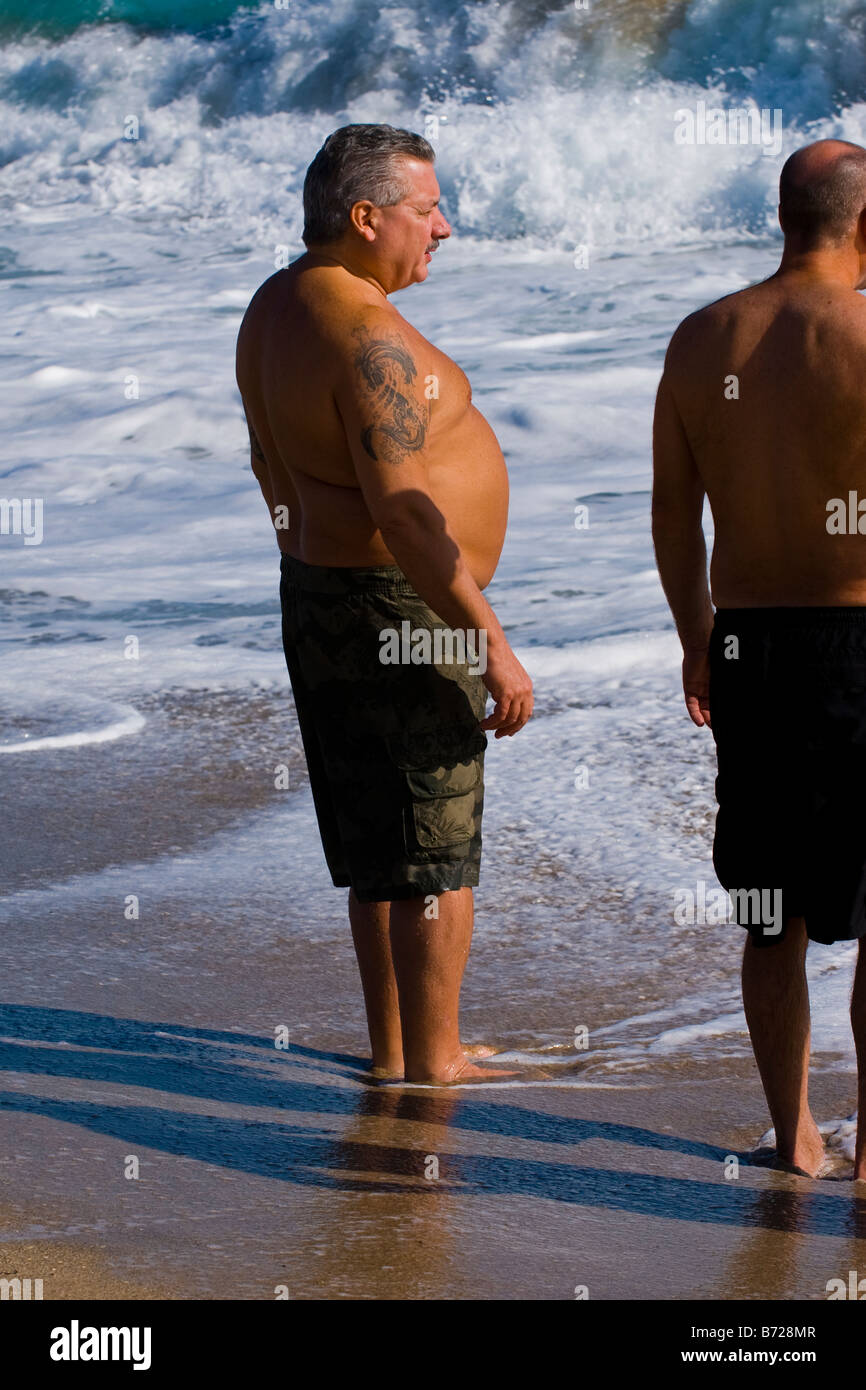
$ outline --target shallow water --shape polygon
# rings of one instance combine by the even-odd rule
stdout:
[[[537,717],[517,739],[491,745],[477,937],[465,993],[466,1028],[583,1085],[748,1056],[738,994],[739,928],[678,926],[672,915],[677,890],[713,883],[712,739],[688,724],[678,691],[677,646],[654,566],[648,526],[652,402],[669,334],[687,312],[772,271],[778,254],[774,186],[781,157],[754,146],[675,146],[674,114],[685,105],[754,101],[784,111],[784,154],[809,132],[861,138],[866,91],[853,3],[776,5],[707,0],[685,6],[597,5],[588,17],[569,7],[438,3],[416,12],[388,0],[381,6],[321,4],[210,11],[214,27],[201,31],[201,8],[109,7],[99,26],[72,22],[68,6],[48,6],[40,32],[6,31],[0,50],[7,351],[0,357],[4,494],[44,501],[42,543],[2,535],[0,765],[14,822],[1,869],[3,919],[39,928],[40,950],[16,964],[12,979],[60,1000],[84,953],[97,977],[143,963],[155,998],[206,920],[240,932],[252,951],[271,951],[287,902],[298,941],[344,940],[341,895],[330,889],[317,844],[279,644],[276,550],[253,478],[233,371],[234,336],[249,295],[274,268],[277,247],[298,254],[302,171],[325,134],[344,119],[390,119],[430,130],[454,238],[435,259],[428,282],[396,296],[401,311],[463,366],[506,451],[513,486],[509,538],[489,596],[537,686]],[[854,948],[812,952],[816,1048],[846,1070],[854,1064],[846,1017]],[[119,955],[90,928],[137,891],[173,923],[169,937],[142,926]],[[317,1025],[361,1046],[358,1017],[334,1024],[316,1012]],[[274,792],[273,768],[290,765],[291,792]],[[140,118],[139,139],[121,139],[127,114]],[[575,1029],[586,1027],[590,1046],[575,1050]]]

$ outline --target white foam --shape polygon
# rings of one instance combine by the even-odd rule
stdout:
[[[522,352],[554,347],[566,346],[595,340],[607,336],[604,330],[587,330],[576,332],[560,332],[530,336],[521,336],[488,345],[498,350]]]
[[[823,1137],[827,1148],[831,1154],[848,1160],[853,1163],[855,1158],[857,1123],[857,1112],[843,1119],[835,1119],[817,1124],[818,1128]],[[766,1147],[775,1148],[776,1141],[775,1130],[771,1128],[759,1139],[757,1147]]]
[[[131,711],[127,717],[98,729],[85,729],[63,734],[32,738],[11,744],[0,744],[0,754],[32,753],[49,749],[71,748],[111,742],[140,732],[146,722],[145,717],[136,711]]]
[[[112,311],[105,305],[97,301],[90,301],[81,303],[73,303],[52,305],[48,311],[53,317],[63,318],[90,320],[102,315],[112,317]]]
[[[620,1083],[583,1080],[576,1078],[545,1078],[530,1080],[510,1079],[512,1080],[456,1083],[449,1083],[445,1089],[440,1085],[402,1081],[379,1083],[390,1088],[398,1087],[404,1089],[458,1090],[485,1091],[489,1089],[526,1089],[539,1087],[561,1089],[602,1090],[623,1090],[644,1089],[637,1083]]]
[[[655,1054],[670,1054],[684,1050],[693,1051],[696,1044],[734,1033],[747,1036],[747,1029],[742,1011],[737,1011],[715,1017],[699,1023],[690,1024],[667,1030],[659,1035],[649,1046],[648,1051]]]
[[[52,364],[32,373],[28,379],[34,386],[43,387],[63,386],[80,382],[88,379],[89,374],[79,369],[57,364]]]
[[[301,226],[298,197],[306,165],[336,123],[371,120],[422,128],[432,119],[446,209],[459,231],[501,241],[526,236],[536,245],[597,251],[653,242],[666,248],[737,232],[760,237],[773,232],[778,161],[754,145],[685,146],[675,142],[676,112],[704,100],[711,106],[753,105],[784,110],[784,152],[798,144],[804,131],[859,139],[864,97],[864,46],[857,0],[840,0],[818,12],[810,0],[691,0],[682,22],[664,23],[666,8],[630,4],[598,12],[477,0],[469,16],[459,0],[440,0],[433,11],[394,0],[314,0],[279,11],[266,1],[237,11],[224,26],[195,33],[94,24],[55,39],[10,37],[0,47],[0,111],[4,134],[4,190],[20,216],[50,228],[69,206],[186,228],[219,222],[266,247],[298,243]],[[96,317],[107,311],[96,294],[55,313]],[[124,138],[127,112],[140,120],[136,138]]]

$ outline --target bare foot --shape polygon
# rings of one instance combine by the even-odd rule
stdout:
[[[769,1147],[763,1147],[749,1152],[748,1157],[749,1164],[779,1171],[783,1171],[800,1176],[811,1177],[812,1175],[805,1170],[781,1158],[775,1148]]]
[[[386,1061],[381,1066],[371,1062],[367,1071],[367,1079],[384,1082],[392,1082],[405,1079],[405,1072],[402,1058],[397,1061]],[[461,1043],[464,1056],[482,1059],[497,1055],[498,1049],[489,1045],[478,1043],[473,1044]],[[496,1073],[503,1075],[513,1075],[518,1073]]]
[[[816,1125],[814,1131],[806,1138],[797,1142],[791,1155],[783,1155],[774,1147],[767,1146],[751,1151],[748,1161],[752,1164],[811,1178],[821,1177],[832,1171],[833,1165],[827,1158],[823,1140]]]
[[[462,1049],[455,1059],[440,1070],[406,1077],[407,1080],[419,1084],[442,1086],[460,1084],[489,1082],[519,1076],[520,1072],[500,1069],[479,1067],[471,1063]]]
[[[793,1153],[785,1156],[795,1167],[806,1172],[809,1176],[818,1177],[828,1169],[827,1158],[824,1141],[814,1121],[805,1137],[796,1142]]]
[[[366,1074],[366,1079],[381,1082],[390,1082],[402,1080],[404,1076],[404,1071],[402,1065],[397,1068],[385,1066],[376,1066],[371,1063],[368,1068]]]

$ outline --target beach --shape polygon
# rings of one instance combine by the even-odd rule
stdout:
[[[3,1204],[0,1210],[0,1278],[42,1278],[45,1299],[573,1299],[577,1288],[593,1299],[821,1299],[830,1280],[866,1264],[866,1199],[849,1180],[851,1125],[837,1137],[838,1180],[809,1181],[748,1166],[747,1157],[768,1122],[735,997],[738,944],[733,927],[714,927],[712,951],[683,934],[670,944],[669,903],[625,921],[626,906],[598,889],[565,916],[556,865],[542,866],[505,907],[499,885],[513,880],[506,809],[494,806],[491,860],[477,895],[478,928],[463,993],[464,1037],[494,1043],[524,1075],[517,1081],[449,1089],[368,1084],[365,1025],[352,946],[340,912],[344,894],[330,888],[309,849],[313,811],[303,782],[278,806],[262,807],[259,783],[241,770],[210,808],[192,788],[202,749],[188,733],[172,748],[173,790],[147,783],[136,763],[154,767],[150,740],[187,721],[154,701],[145,734],[113,749],[56,750],[41,793],[30,786],[29,837],[50,855],[52,818],[88,806],[90,865],[58,890],[22,886],[4,898],[5,980],[0,1035]],[[849,1059],[828,1034],[814,1060],[814,1105],[821,1123],[851,1113],[855,1092]],[[209,756],[242,746],[238,726],[246,727],[248,764],[264,762],[275,714],[259,696],[221,726],[209,705]],[[705,1018],[710,984],[729,991],[729,1015]],[[710,977],[688,1002],[687,978],[712,953]],[[294,833],[299,849],[289,875],[279,845]],[[138,897],[138,919],[123,916],[129,893]],[[617,935],[623,942],[621,966],[609,970]],[[288,700],[281,714],[291,744]]]
[[[522,1085],[443,1089],[365,1086],[359,1077],[360,1028],[352,961],[337,937],[308,955],[304,970],[291,950],[244,962],[231,996],[213,1011],[223,1026],[206,1026],[202,1005],[182,1023],[133,1021],[109,1012],[23,1007],[3,1012],[5,1166],[15,1165],[2,1212],[1,1275],[44,1278],[44,1298],[275,1299],[744,1299],[825,1299],[828,1281],[865,1266],[866,1203],[849,1182],[814,1182],[743,1166],[735,1179],[724,1176],[732,1155],[752,1146],[762,1097],[751,1067],[663,1068],[656,1080]],[[303,1003],[324,974],[331,982],[327,1011],[345,1010],[344,1028],[330,1029],[315,1013],[287,1055],[255,1027],[263,1013],[311,1016]],[[850,1092],[830,1067],[820,1077],[818,1115],[849,1103]],[[140,1160],[138,1179],[123,1177],[131,1154]],[[283,968],[292,985],[262,987]],[[483,951],[475,964],[476,985],[486,972]]]
[[[680,650],[655,567],[649,528],[651,416],[666,346],[677,323],[698,306],[773,273],[779,256],[774,190],[783,156],[810,136],[864,137],[866,91],[851,64],[842,0],[817,21],[797,2],[739,38],[720,5],[598,6],[586,34],[573,8],[438,4],[412,16],[397,6],[217,7],[146,16],[144,2],[87,24],[57,1],[51,23],[30,32],[8,19],[0,43],[8,345],[1,359],[3,495],[41,505],[39,533],[0,533],[0,765],[5,823],[0,871],[0,1278],[43,1278],[45,1299],[575,1299],[824,1299],[829,1280],[866,1267],[866,1198],[851,1181],[856,1064],[847,1013],[856,947],[811,948],[814,1107],[836,1169],[815,1182],[747,1164],[769,1125],[738,993],[742,929],[676,908],[718,889],[712,865],[715,759],[711,734],[689,724],[679,682]],[[238,324],[257,285],[300,251],[303,170],[328,132],[346,121],[393,121],[430,134],[452,234],[425,282],[393,297],[401,313],[463,368],[507,458],[512,493],[505,551],[487,595],[536,688],[536,715],[518,737],[489,743],[485,771],[484,853],[462,1007],[464,1040],[492,1044],[518,1081],[444,1090],[367,1084],[365,1021],[342,891],[331,887],[321,852],[280,637],[278,548],[254,477],[233,364]],[[676,113],[702,102],[783,110],[782,147],[675,145]]]

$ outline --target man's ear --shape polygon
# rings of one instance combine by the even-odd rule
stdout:
[[[777,216],[779,225],[784,235],[785,230],[782,218],[781,209],[780,204],[777,208]]]
[[[354,229],[367,241],[375,240],[376,232],[372,215],[375,211],[375,205],[368,200],[361,200],[352,205],[350,212],[350,221]]]

